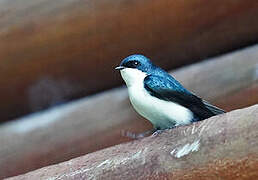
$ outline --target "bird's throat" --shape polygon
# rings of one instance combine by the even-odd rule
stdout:
[[[147,75],[147,74],[137,69],[130,68],[126,68],[120,71],[121,75],[126,84],[128,88],[132,86],[138,86],[139,84],[143,84],[144,79]]]

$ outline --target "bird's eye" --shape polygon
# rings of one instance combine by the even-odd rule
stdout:
[[[133,62],[136,67],[139,63],[138,61],[137,61],[135,61]]]
[[[124,66],[126,67],[133,68],[137,68],[140,64],[140,62],[136,60],[132,60],[134,61],[128,61],[127,64],[126,62]]]

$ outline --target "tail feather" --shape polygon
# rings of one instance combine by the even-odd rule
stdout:
[[[216,115],[221,114],[226,112],[224,110],[217,107],[204,100],[203,101],[203,102],[207,109],[208,109]]]

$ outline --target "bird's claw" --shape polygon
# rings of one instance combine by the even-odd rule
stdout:
[[[165,130],[156,130],[151,136],[151,137],[155,137],[159,134],[163,132]]]
[[[145,137],[145,134],[143,133],[139,133],[139,134],[128,131],[122,130],[121,135],[122,133],[122,136],[134,139],[139,139]]]
[[[154,131],[155,133],[155,130],[151,130],[140,133],[136,134],[138,133],[129,132],[131,131],[122,130],[121,132],[122,136],[127,137],[134,139],[140,139],[145,137],[153,133]]]

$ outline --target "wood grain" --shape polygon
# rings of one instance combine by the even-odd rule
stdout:
[[[152,179],[156,180],[160,179],[205,180],[212,180],[223,179],[228,180],[237,179],[246,180],[258,178],[258,141],[256,140],[258,135],[258,105],[214,117],[208,119],[191,125],[168,130],[155,137],[149,137],[136,141],[116,146],[100,151],[96,152],[59,164],[47,167],[16,177],[10,178],[10,180],[43,179],[51,179],[55,180],[62,179],[66,180],[81,179],[109,179],[118,180],[122,179],[126,180],[137,179]]]

